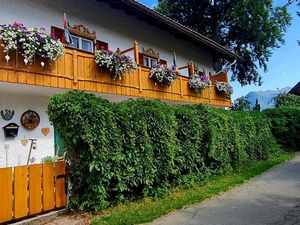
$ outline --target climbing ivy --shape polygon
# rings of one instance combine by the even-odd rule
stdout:
[[[191,186],[203,181],[206,177],[235,170],[254,161],[267,159],[271,155],[279,151],[270,130],[270,122],[265,114],[256,112],[233,112],[196,105],[188,105],[170,106],[157,100],[129,100],[118,104],[114,104],[90,94],[79,92],[70,92],[56,95],[50,99],[48,109],[49,118],[60,134],[66,149],[69,168],[68,175],[70,202],[70,209],[76,209],[97,211],[118,203],[126,202],[148,196],[159,197],[167,193],[173,188],[180,186]]]
[[[276,138],[279,144],[285,149],[291,151],[299,151],[300,141],[300,109],[294,108],[286,108],[282,108],[265,110],[264,113],[270,118],[271,122],[271,129],[273,134]]]

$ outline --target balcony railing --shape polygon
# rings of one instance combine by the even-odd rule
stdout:
[[[149,77],[150,69],[140,65],[130,74],[126,74],[121,81],[114,81],[108,72],[100,69],[95,62],[95,57],[93,54],[69,48],[65,48],[65,53],[63,57],[49,65],[45,62],[45,66],[41,67],[41,59],[37,57],[34,59],[33,63],[29,65],[25,65],[21,55],[11,52],[9,61],[6,62],[4,50],[0,48],[0,82],[8,82],[20,84],[25,84],[56,88],[69,89],[100,93],[158,99],[178,102],[195,103],[205,103],[211,105],[225,107],[231,106],[231,100],[227,98],[225,94],[219,93],[214,85],[209,88],[204,90],[199,94],[195,93],[188,85],[188,78],[181,76],[173,82],[172,86],[166,86],[156,85]],[[226,71],[223,73],[210,78],[214,81],[228,81]],[[135,43],[134,47],[128,50],[134,51],[135,59],[138,63],[138,58],[137,51],[138,47]]]

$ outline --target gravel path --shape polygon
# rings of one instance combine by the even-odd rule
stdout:
[[[147,225],[300,225],[300,153],[297,153],[295,159],[273,168],[243,185],[230,191],[217,196],[198,205],[194,205],[160,218]]]

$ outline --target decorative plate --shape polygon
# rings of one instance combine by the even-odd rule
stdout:
[[[40,123],[40,119],[39,115],[35,111],[29,110],[25,112],[24,112],[22,116],[21,117],[21,123],[26,129],[31,130],[35,129],[39,124]]]

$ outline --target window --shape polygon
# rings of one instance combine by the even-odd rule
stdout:
[[[90,52],[93,52],[94,50],[93,45],[93,41],[80,37],[72,35],[71,34],[73,42],[72,47],[78,49]]]
[[[144,55],[143,60],[144,60],[143,65],[147,67],[152,67],[156,65],[157,65],[157,59],[152,58],[145,56]]]

